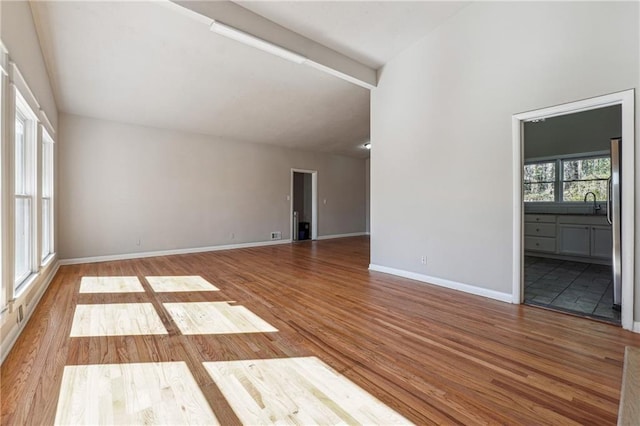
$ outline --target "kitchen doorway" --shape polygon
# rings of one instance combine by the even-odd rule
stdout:
[[[317,171],[297,169],[292,169],[291,174],[291,226],[291,241],[298,241],[313,240],[317,239]]]
[[[514,303],[524,303],[619,324],[626,329],[633,329],[633,268],[634,202],[613,203],[612,188],[618,187],[623,200],[634,200],[633,166],[634,94],[632,90],[520,114],[513,116],[514,144],[514,209]],[[615,156],[613,139],[623,156]],[[610,183],[622,180],[623,186]]]

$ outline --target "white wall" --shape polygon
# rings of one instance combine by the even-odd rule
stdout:
[[[0,38],[9,51],[12,61],[18,64],[21,73],[54,127],[57,128],[57,108],[52,89],[46,69],[28,0],[21,0],[15,1],[3,1],[0,28]]]
[[[512,151],[511,116],[517,113],[632,88],[639,88],[639,3],[515,2],[474,2],[425,38],[403,52],[379,71],[379,84],[372,94],[372,186],[371,263],[508,294],[512,291]],[[636,322],[640,317],[640,303],[636,302]],[[422,254],[428,257],[427,265],[420,264]],[[635,294],[640,302],[640,285]]]
[[[540,122],[530,122],[524,123],[524,159],[601,151],[610,151],[610,139],[621,136],[622,132],[621,124],[622,120],[620,105],[606,107],[557,117],[553,117]]]
[[[63,114],[60,118],[61,142],[59,148],[60,172],[60,257],[65,259],[267,241],[271,231],[281,231],[283,239],[289,238],[290,202],[286,198],[290,192],[291,168],[318,170],[318,198],[327,200],[327,204],[319,203],[318,224],[319,236],[365,231],[365,195],[364,160],[332,155],[311,153],[264,145],[229,142],[206,136],[117,123]]]

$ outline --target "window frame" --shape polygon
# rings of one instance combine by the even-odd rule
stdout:
[[[41,217],[40,240],[40,261],[41,266],[46,266],[55,253],[54,246],[54,178],[55,174],[54,167],[54,141],[47,130],[42,125],[41,158]],[[47,218],[49,225],[47,235],[45,235],[45,214],[48,213]],[[44,207],[45,201],[48,201],[48,212]]]
[[[560,202],[564,202],[568,203],[573,202],[582,202],[580,201],[565,201],[565,193],[564,184],[571,182],[591,182],[602,181],[606,182],[609,178],[580,179],[565,180],[564,176],[564,172],[565,162],[586,160],[601,159],[606,158],[610,159],[611,157],[610,152],[605,155],[593,155],[577,157],[569,158],[564,158],[560,159],[561,169],[562,175],[560,181],[560,190],[559,192]],[[596,202],[606,202],[606,199],[596,199]]]
[[[14,248],[13,294],[14,298],[27,288],[37,273],[40,264],[36,258],[38,227],[37,229],[38,209],[36,204],[37,196],[37,178],[38,120],[37,116],[16,87],[15,92],[15,102],[13,142],[13,158],[13,224],[14,236],[13,240]],[[28,217],[26,223],[29,228],[25,239],[27,247],[26,253],[27,259],[27,270],[18,277],[16,263],[18,258],[17,253],[17,200],[28,200]],[[24,149],[23,190],[19,193],[16,170],[16,152],[17,142],[15,128],[15,123],[19,120],[23,121],[24,131]]]
[[[6,145],[7,135],[6,117],[7,111],[7,90],[6,55],[4,47],[0,42],[0,174],[2,182],[5,180],[5,165],[4,161],[7,155]],[[7,248],[6,244],[3,240],[0,244],[0,315],[4,314],[7,308],[7,304],[9,287],[5,274],[7,274],[6,256]],[[6,192],[5,183],[0,183],[0,234],[2,240],[7,239],[8,233],[5,224],[5,220],[8,201],[5,197]],[[4,323],[1,321],[0,326]]]
[[[563,184],[566,182],[581,181],[575,180],[564,181],[564,162],[569,161],[582,160],[600,158],[610,158],[611,155],[609,150],[598,151],[572,154],[568,154],[553,156],[532,158],[524,160],[522,172],[523,173],[522,184],[522,197],[524,203],[535,204],[553,203],[566,205],[571,204],[582,204],[582,201],[564,201],[564,189]],[[556,162],[556,169],[554,187],[554,201],[524,201],[524,188],[526,183],[524,181],[524,166],[531,164],[549,163]],[[606,179],[588,179],[585,181],[608,180]],[[606,200],[596,200],[602,202],[606,202]],[[548,183],[546,182],[533,182],[536,183]]]
[[[528,203],[533,203],[558,202],[558,193],[557,189],[559,172],[557,160],[551,160],[547,159],[543,160],[528,161],[524,163],[523,170],[523,201],[524,199],[524,189],[526,185],[539,184],[553,184],[553,195],[554,199],[551,201],[524,201]],[[524,169],[527,165],[544,164],[547,163],[554,164],[554,181],[542,181],[524,182]]]

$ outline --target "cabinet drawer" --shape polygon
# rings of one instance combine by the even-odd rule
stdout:
[[[555,223],[556,221],[556,215],[541,215],[529,214],[525,214],[524,218],[525,222],[540,223]]]
[[[525,223],[525,235],[527,236],[556,237],[556,227],[555,223]]]
[[[534,237],[526,236],[525,239],[525,250],[540,251],[551,252],[555,252],[556,248],[556,238],[540,237]]]

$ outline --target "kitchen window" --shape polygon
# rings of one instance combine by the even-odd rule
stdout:
[[[611,164],[610,157],[596,157],[594,158],[568,159],[562,161],[563,172],[562,193],[562,201],[584,201],[585,193],[592,192],[595,194],[597,201],[607,201],[607,181],[611,173]]]
[[[555,201],[556,175],[557,161],[545,161],[540,162],[525,164],[524,169],[524,202],[551,202]]]
[[[610,155],[599,155],[575,155],[550,158],[525,163],[523,173],[523,197],[525,202],[584,202],[585,195],[589,192],[594,192],[597,201],[607,201],[607,182],[611,172],[611,166]]]

